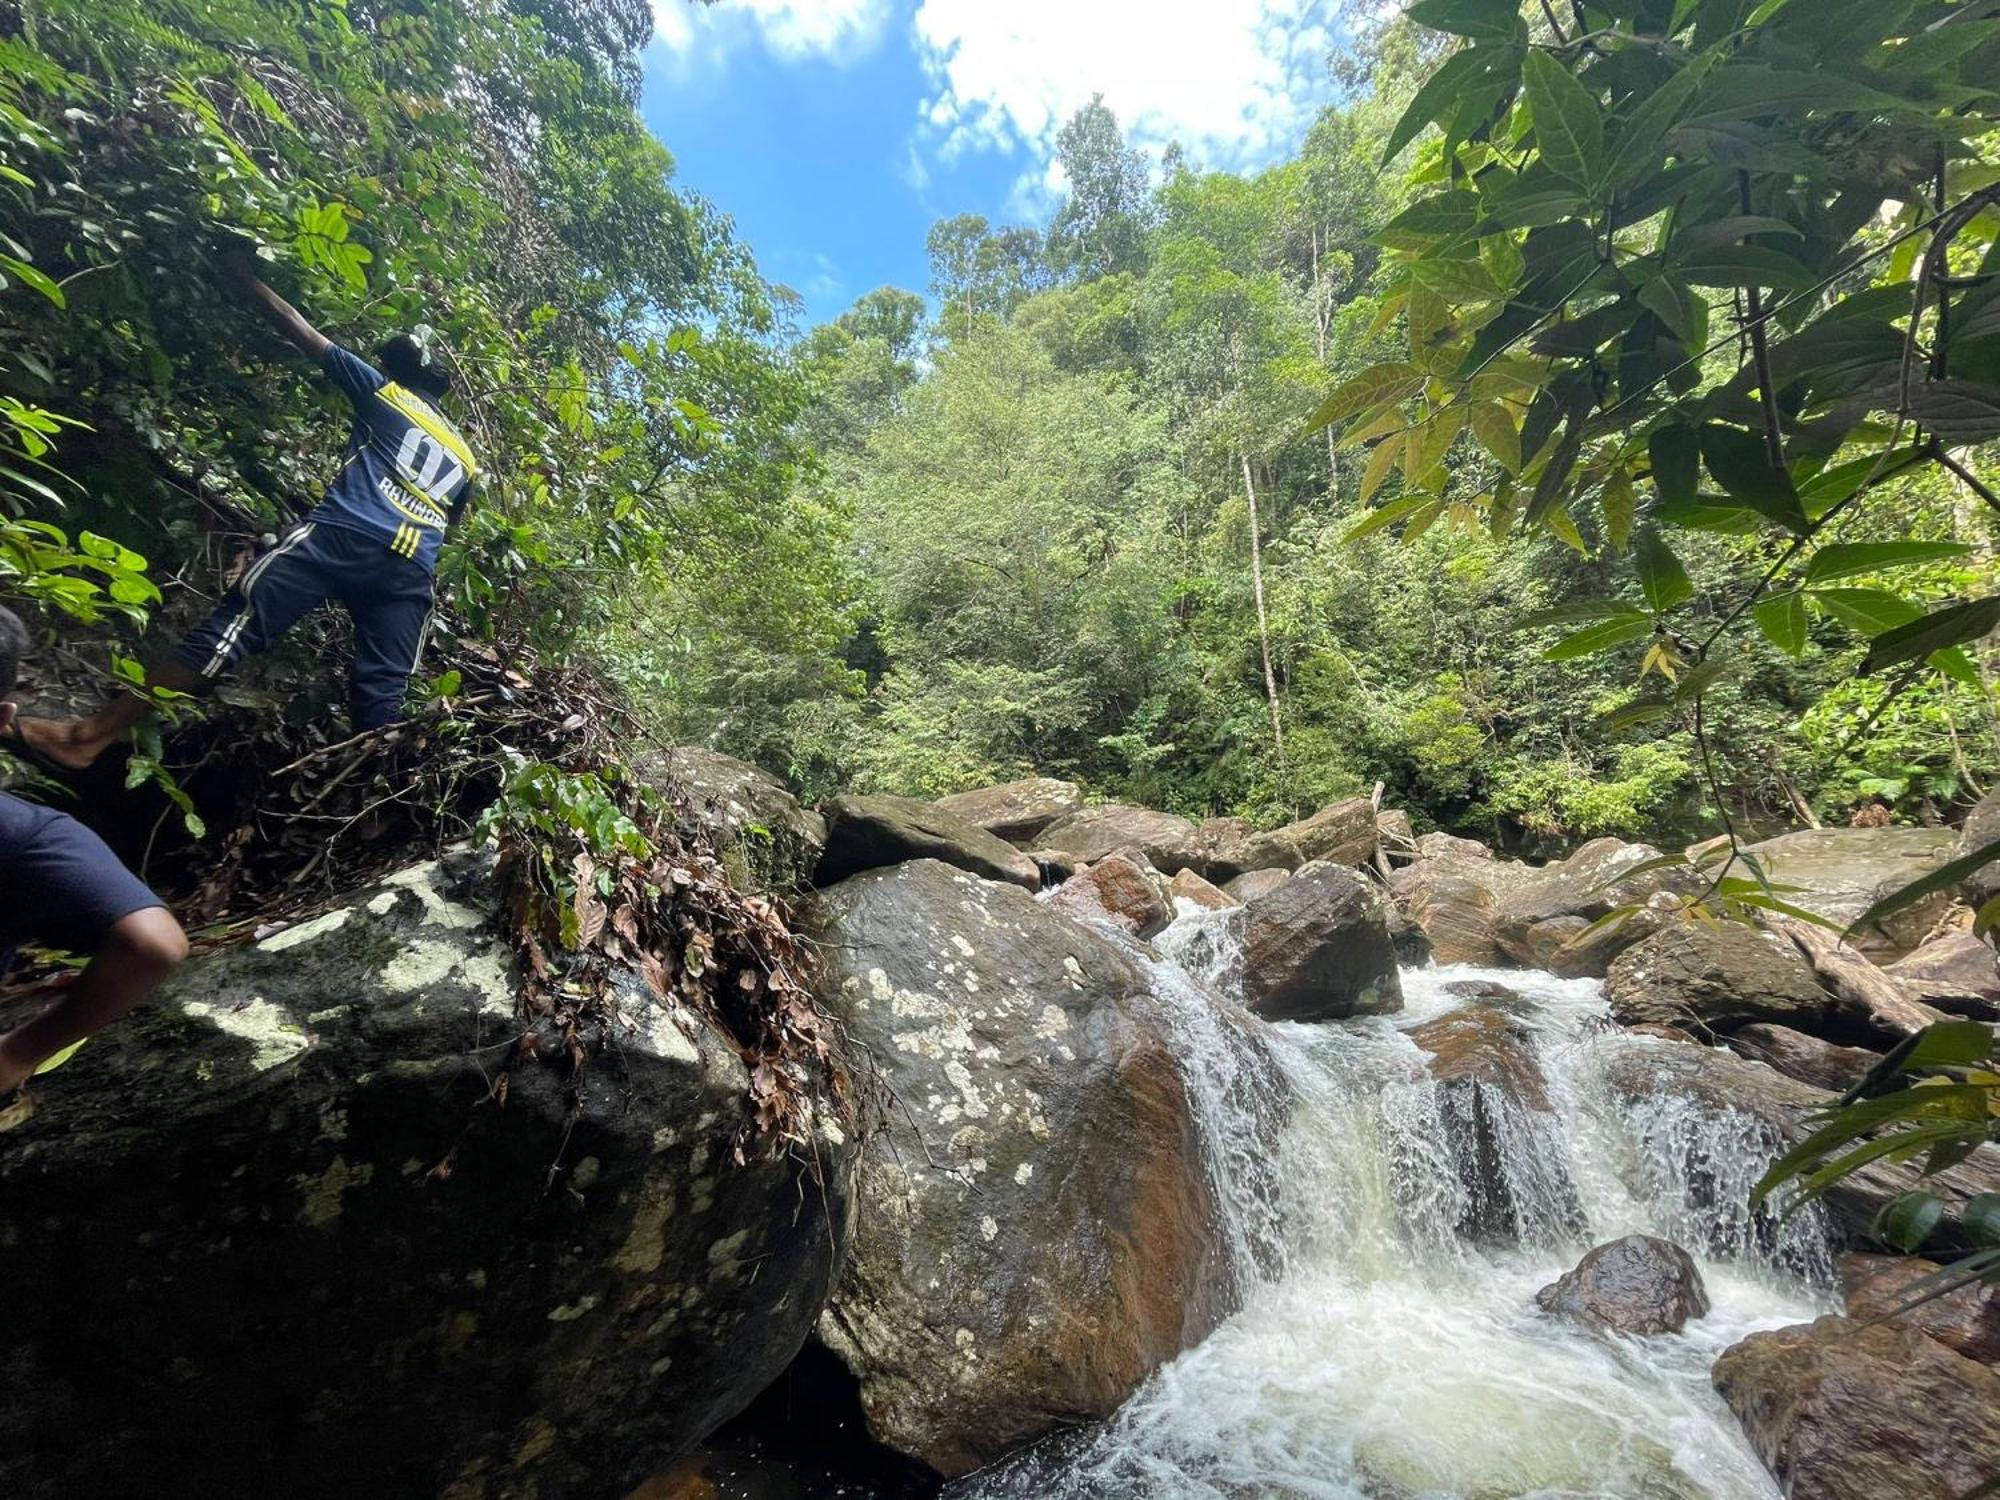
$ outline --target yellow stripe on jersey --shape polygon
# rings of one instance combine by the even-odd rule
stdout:
[[[376,392],[381,398],[449,451],[465,470],[468,478],[476,477],[479,470],[468,446],[447,420],[419,396],[395,382],[388,382]]]

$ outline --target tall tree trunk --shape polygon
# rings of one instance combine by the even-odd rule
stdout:
[[[1324,289],[1320,250],[1320,229],[1315,225],[1311,234],[1314,313],[1318,357],[1322,368],[1326,367],[1331,316],[1331,300]],[[1334,498],[1338,488],[1339,470],[1335,429],[1338,424],[1329,424],[1324,428],[1329,464],[1328,498]]]
[[[1249,457],[1245,454],[1240,457],[1249,510],[1253,588],[1262,662],[1275,748],[1281,767],[1284,760],[1284,741],[1279,696],[1274,674],[1261,565],[1261,545],[1259,508]]]

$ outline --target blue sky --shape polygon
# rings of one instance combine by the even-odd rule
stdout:
[[[935,219],[970,210],[998,222],[1044,222],[1063,186],[1054,162],[1054,135],[1073,111],[1101,91],[1136,142],[1156,152],[1177,139],[1200,164],[1239,169],[1262,165],[1289,153],[1333,90],[1326,65],[1342,0],[1204,0],[1179,21],[1173,0],[721,0],[654,0],[659,33],[645,58],[644,117],[679,162],[679,181],[729,212],[768,276],[801,292],[810,322],[832,317],[869,289],[888,283],[926,291],[925,234]]]

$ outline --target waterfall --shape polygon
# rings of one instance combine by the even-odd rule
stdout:
[[[1807,1213],[1780,1226],[1748,1209],[1748,1192],[1777,1147],[1755,1123],[1671,1095],[1634,1105],[1615,1095],[1602,1075],[1617,1049],[1658,1045],[1607,1026],[1597,983],[1530,972],[1435,968],[1404,971],[1405,1013],[1339,1023],[1256,1025],[1242,1012],[1235,981],[1240,957],[1231,913],[1186,909],[1152,946],[1123,944],[1150,975],[1185,1075],[1242,1304],[1212,1335],[1157,1372],[1112,1419],[954,1486],[957,1500],[1293,1500],[1440,1500],[1444,1497],[1556,1496],[1632,1500],[1771,1500],[1778,1491],[1706,1378],[1716,1354],[1751,1331],[1810,1319],[1830,1308],[1831,1258],[1824,1221]],[[1635,1231],[1673,1239],[1697,1258],[1713,1308],[1679,1335],[1645,1340],[1603,1337],[1536,1312],[1533,1296],[1595,1244]],[[1472,1004],[1455,985],[1471,980],[1508,987],[1508,1033],[1540,1070],[1547,1098],[1532,1101],[1483,1078],[1437,1081],[1410,1031]]]

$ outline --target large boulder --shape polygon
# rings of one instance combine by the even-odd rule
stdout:
[[[195,958],[161,995],[37,1084],[39,1108],[0,1149],[0,1274],[11,1289],[0,1385],[0,1480],[21,1496],[130,1494],[139,1483],[176,1495],[432,1495],[473,1500],[621,1493],[744,1406],[789,1362],[811,1330],[846,1240],[854,1133],[828,1112],[798,1149],[775,1154],[760,1141],[741,1049],[701,1012],[654,996],[635,975],[620,983],[617,1019],[583,1025],[589,1058],[576,1111],[559,1064],[508,1059],[516,1038],[532,1030],[546,1058],[565,1056],[555,1023],[521,1020],[509,947],[487,925],[494,903],[485,861],[459,857],[406,870],[260,942]]]
[[[706,826],[726,867],[738,885],[793,890],[808,883],[825,847],[826,829],[822,816],[801,804],[776,777],[744,762],[703,747],[683,746],[662,750],[645,750],[631,758],[631,769],[643,783],[684,792],[696,817]]]
[[[829,998],[888,1103],[862,1166],[854,1245],[820,1334],[852,1372],[873,1435],[947,1475],[963,1473],[1054,1430],[1108,1417],[1154,1369],[1205,1335],[1231,1305],[1231,1276],[1193,1118],[1162,1007],[1139,969],[1101,937],[1022,892],[929,860],[859,875],[816,896],[810,914],[829,961]]]
[[[1304,865],[1286,882],[1237,910],[1242,958],[1242,993],[1249,1010],[1265,1019],[1314,1021],[1393,1012],[1403,1007],[1398,960],[1384,902],[1374,884],[1350,869],[1327,862]]]
[[[1044,830],[1036,842],[1041,846],[1067,852],[1086,864],[1113,852],[1137,850],[1160,871],[1169,874],[1190,866],[1188,851],[1195,834],[1195,824],[1178,816],[1123,804],[1111,803],[1088,808],[1057,821]]]
[[[1938,1008],[1984,1019],[2000,1019],[2000,955],[1990,943],[1966,930],[1953,930],[1934,939],[1886,966],[1889,974],[1925,987],[1923,998]]]
[[[1963,858],[2000,842],[2000,788],[1982,798],[1967,815],[1953,853],[1953,858]],[[1963,894],[1975,909],[2000,896],[2000,859],[1995,859],[1978,868],[1962,885]]]
[[[1583,1322],[1607,1331],[1644,1336],[1678,1333],[1689,1320],[1707,1315],[1710,1305],[1699,1270],[1689,1253],[1671,1241],[1635,1233],[1593,1248],[1572,1270],[1538,1292],[1535,1300],[1542,1311]]]
[[[1441,1141],[1461,1186],[1456,1227],[1461,1236],[1479,1244],[1547,1244],[1582,1230],[1585,1219],[1553,1117],[1546,1083],[1526,1027],[1497,1003],[1484,1003],[1453,1010],[1409,1030],[1410,1041],[1429,1055],[1426,1068],[1434,1083]]]
[[[1726,1119],[1716,1138],[1735,1137],[1730,1151],[1746,1150],[1774,1161],[1815,1129],[1814,1113],[1837,1100],[1837,1094],[1790,1078],[1768,1066],[1716,1048],[1685,1042],[1621,1037],[1603,1059],[1603,1078],[1615,1096],[1631,1104],[1680,1099]],[[1919,1162],[1889,1163],[1869,1163],[1831,1188],[1823,1200],[1838,1235],[1852,1244],[1868,1241],[1880,1210],[1896,1197],[1918,1186]],[[2000,1147],[1983,1146],[1967,1160],[1923,1178],[1921,1185],[1944,1200],[1952,1215],[1976,1194],[2000,1191]],[[1717,1162],[1689,1161],[1683,1173],[1690,1181],[1717,1178]]]
[[[1176,902],[1185,901],[1199,908],[1211,910],[1225,910],[1241,905],[1241,901],[1192,870],[1182,870],[1174,875],[1169,883],[1168,893]]]
[[[1785,1076],[1843,1095],[1883,1059],[1881,1054],[1866,1048],[1840,1045],[1777,1024],[1757,1023],[1740,1027],[1727,1038],[1729,1047],[1740,1055],[1769,1065]]]
[[[1498,899],[1494,915],[1495,938],[1501,949],[1518,962],[1546,967],[1558,950],[1581,942],[1591,924],[1623,907],[1643,907],[1651,897],[1690,889],[1691,877],[1683,870],[1655,866],[1661,853],[1651,846],[1602,837],[1585,844],[1568,857],[1528,872]],[[1606,940],[1592,947],[1591,956],[1600,974],[1616,952],[1648,935],[1652,924],[1632,920],[1602,930]]]
[[[839,796],[826,805],[827,844],[813,879],[820,886],[832,885],[862,871],[920,859],[937,859],[988,879],[1016,884],[1031,891],[1041,888],[1041,870],[1034,860],[1002,839],[931,804],[900,796]]]
[[[1052,824],[1082,809],[1082,790],[1074,783],[1044,776],[977,789],[936,799],[936,808],[1017,845],[1027,846]]]
[[[1750,846],[1746,852],[1755,858],[1771,884],[1792,887],[1784,899],[1846,928],[1880,899],[1938,869],[1956,856],[1958,835],[1953,830],[1915,827],[1801,829]],[[1951,891],[1940,891],[1915,903],[1855,936],[1856,946],[1878,961],[1905,953],[1923,942],[1951,902]],[[1749,873],[1732,865],[1731,874]]]
[[[1959,1500],[1993,1478],[2000,1455],[2000,1375],[1907,1326],[1857,1323],[1836,1315],[1808,1324],[1755,1333],[1726,1350],[1713,1367],[1712,1382],[1742,1424],[1751,1445],[1777,1479],[1784,1494],[1814,1500]]]
[[[1889,1319],[1905,1323],[1963,1355],[1987,1365],[2000,1365],[2000,1286],[1972,1282],[1939,1296],[1930,1280],[1943,1270],[1939,1263],[1913,1256],[1852,1253],[1842,1256],[1839,1269],[1845,1308],[1848,1316],[1863,1323]]]
[[[1369,797],[1355,797],[1328,805],[1309,817],[1267,832],[1247,834],[1222,849],[1222,863],[1235,868],[1223,870],[1224,878],[1243,871],[1273,867],[1295,869],[1316,862],[1355,867],[1372,863],[1379,847],[1377,809]]]
[[[1272,890],[1285,883],[1291,876],[1292,870],[1272,867],[1247,871],[1227,881],[1222,887],[1225,892],[1239,902],[1247,902]]]
[[[1722,921],[1680,921],[1664,927],[1619,954],[1609,965],[1603,990],[1614,1019],[1625,1025],[1654,1024],[1726,1031],[1751,1021],[1774,1021],[1810,1030],[1828,1017],[1832,1001],[1818,983],[1811,965],[1789,941],[1746,923]]]
[[[1434,833],[1418,840],[1418,860],[1395,871],[1388,885],[1398,907],[1425,933],[1438,963],[1492,966],[1509,960],[1496,937],[1495,918],[1500,900],[1526,874],[1524,866],[1495,859],[1484,846]]]
[[[1136,859],[1124,854],[1111,854],[1100,859],[1061,886],[1052,897],[1050,905],[1078,919],[1108,921],[1141,939],[1156,935],[1173,920],[1174,910],[1164,880]]]

